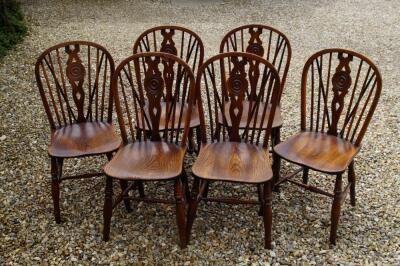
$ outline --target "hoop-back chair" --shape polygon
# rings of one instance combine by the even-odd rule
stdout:
[[[120,146],[120,141],[115,132],[112,124],[113,98],[110,88],[110,81],[115,69],[113,60],[109,52],[103,47],[95,43],[83,41],[72,41],[59,44],[46,50],[38,57],[35,67],[35,73],[37,84],[50,125],[51,131],[51,139],[48,150],[51,160],[52,193],[55,221],[60,224],[61,220],[59,201],[60,195],[60,183],[66,179],[84,178],[102,175],[102,173],[90,173],[74,176],[63,176],[62,171],[64,158],[73,158],[105,154],[109,160],[113,153]],[[120,186],[125,187],[124,180]]]
[[[274,151],[284,159],[303,167],[277,182],[279,183],[289,181],[311,191],[328,196],[333,198],[331,213],[331,220],[330,243],[335,245],[341,206],[350,190],[350,201],[354,207],[356,202],[355,193],[356,179],[354,169],[354,158],[360,149],[360,145],[372,117],[380,96],[382,83],[380,74],[376,66],[367,58],[359,53],[342,49],[325,49],[311,56],[305,64],[302,75],[301,94],[301,132],[300,132],[274,147]],[[333,194],[327,192],[308,184],[308,175],[309,169],[329,174],[336,175],[336,179]],[[346,187],[342,190],[342,175],[348,168],[348,182]],[[303,183],[292,180],[296,173],[303,171]]]
[[[291,58],[291,46],[289,40],[283,33],[272,27],[265,25],[251,24],[236,28],[227,33],[223,38],[220,45],[220,53],[229,52],[245,52],[255,54],[264,58],[274,66],[279,75],[281,83],[281,88],[279,93],[278,102],[272,127],[271,142],[272,147],[280,142],[280,129],[283,123],[280,101],[284,88]],[[246,92],[245,110],[247,111],[249,107],[249,102],[253,101],[255,97],[253,90],[255,86],[250,86],[248,92]],[[273,167],[275,170],[274,177],[279,179],[280,158],[273,153]],[[243,128],[246,124],[246,117],[242,116],[243,120],[240,125]],[[268,113],[263,123],[266,127],[268,118]],[[229,110],[229,102],[225,108]],[[228,125],[230,122],[228,119]]]
[[[177,56],[187,63],[191,68],[193,73],[197,73],[198,69],[203,62],[204,58],[204,46],[200,37],[194,32],[184,27],[167,25],[165,26],[160,26],[151,28],[143,32],[136,40],[133,47],[133,54],[148,52],[164,52]],[[199,137],[200,133],[199,124],[200,126],[198,111],[198,107],[193,108],[190,124],[189,137],[189,150],[193,151],[195,146],[193,137],[195,129],[197,136],[197,146],[200,142]],[[171,92],[165,91],[163,96],[164,100],[164,106],[169,99],[168,95]],[[161,112],[161,117],[165,116],[165,112]],[[138,124],[139,128],[143,129],[142,125]],[[144,128],[146,131],[149,128]]]
[[[203,91],[200,107],[201,137],[202,142],[199,155],[194,164],[192,170],[194,177],[193,195],[189,205],[187,231],[189,240],[191,228],[194,221],[198,204],[201,200],[234,203],[261,204],[265,228],[265,247],[271,248],[271,227],[272,221],[271,194],[273,174],[270,164],[268,146],[274,115],[278,100],[280,85],[279,75],[275,69],[270,63],[258,56],[252,54],[235,52],[216,55],[208,60],[200,67],[196,81],[196,91]],[[258,200],[245,200],[234,198],[210,198],[205,192],[209,182],[215,181],[252,184],[258,187],[261,183],[264,189],[258,193]],[[255,99],[249,103],[249,109],[245,110],[245,98],[250,86],[255,86]],[[267,112],[271,114],[270,119],[267,120],[267,125],[263,125]],[[230,102],[230,110],[225,110],[225,103]],[[245,117],[246,126],[242,128],[243,117]],[[227,123],[228,119],[231,123]]]
[[[194,76],[189,66],[181,59],[171,54],[151,52],[133,55],[124,60],[117,68],[112,81],[112,88],[115,95],[116,108],[123,144],[110,162],[103,168],[107,176],[106,183],[104,210],[104,223],[103,238],[106,242],[109,238],[112,209],[123,200],[136,200],[148,202],[176,203],[176,216],[181,248],[186,246],[185,198],[190,196],[186,174],[183,168],[183,163],[186,147],[191,111],[195,95],[194,88],[195,81]],[[129,191],[137,182],[130,184],[113,203],[112,196],[112,183],[113,179],[132,181],[152,182],[157,181],[173,181],[175,188],[175,200],[171,201],[158,198],[150,198],[144,195],[134,198],[129,196]],[[146,134],[139,128],[137,124],[146,125],[151,134]],[[171,93],[169,101],[163,102],[164,91],[170,91]],[[163,111],[167,114],[164,118],[160,115]]]

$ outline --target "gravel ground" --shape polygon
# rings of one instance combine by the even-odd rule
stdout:
[[[400,2],[380,0],[332,1],[197,1],[102,1],[26,1],[21,2],[30,27],[30,35],[0,62],[0,258],[0,264],[42,265],[53,264],[175,264],[220,264],[305,264],[400,265],[399,157],[399,134],[400,68]],[[331,199],[304,191],[288,184],[273,199],[273,233],[274,247],[272,251],[263,250],[263,225],[254,206],[232,206],[220,204],[201,204],[194,227],[191,245],[185,251],[178,248],[173,206],[163,205],[135,204],[136,209],[128,215],[121,204],[114,212],[110,242],[104,243],[101,239],[104,178],[64,183],[62,187],[62,225],[56,225],[53,219],[47,148],[49,128],[34,80],[34,62],[41,51],[54,44],[73,39],[81,39],[97,42],[107,47],[117,62],[130,55],[133,42],[139,33],[152,26],[163,24],[174,24],[186,26],[199,34],[205,43],[207,57],[216,54],[223,34],[232,28],[246,23],[261,23],[273,26],[286,33],[292,44],[293,54],[283,101],[285,120],[282,139],[299,130],[299,90],[301,70],[305,60],[313,53],[326,47],[343,47],[359,51],[372,59],[380,69],[383,79],[383,94],[364,141],[362,150],[356,159],[356,173],[359,180],[357,191],[358,204],[355,208],[351,207],[348,199],[343,207],[338,234],[338,245],[330,250],[328,243]],[[105,162],[105,158],[67,161],[66,171],[97,169]],[[311,177],[312,182],[332,190],[334,178],[314,178],[314,172]],[[245,195],[251,192],[255,197],[254,188],[228,186],[234,193]],[[160,194],[171,197],[171,186],[162,186]],[[216,185],[210,193],[220,193],[228,187]],[[291,166],[283,164],[283,172],[289,171]],[[147,190],[156,191],[152,185]]]

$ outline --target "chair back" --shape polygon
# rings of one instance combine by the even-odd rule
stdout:
[[[190,30],[179,26],[158,26],[147,30],[140,35],[135,42],[133,48],[133,54],[144,52],[165,52],[177,56],[187,63],[191,68],[193,73],[197,73],[199,66],[203,63],[204,57],[204,48],[202,40],[197,34]]]
[[[131,56],[121,62],[116,71],[112,81],[112,89],[115,96],[116,109],[122,138],[125,143],[145,140],[171,142],[185,146],[187,138],[191,112],[194,98],[195,79],[190,67],[181,59],[171,54],[159,52],[152,52],[148,53],[142,53]]]
[[[360,144],[377,105],[381,92],[382,82],[380,73],[376,66],[366,57],[358,53],[343,49],[327,49],[316,53],[308,59],[303,69],[301,89],[301,129],[305,130],[323,132],[343,138],[350,141],[356,145]]]
[[[35,67],[35,73],[37,84],[43,103],[52,130],[57,128],[75,123],[99,121],[106,121],[111,123],[112,119],[113,103],[113,96],[110,89],[111,79],[115,69],[114,62],[110,54],[105,48],[98,44],[84,41],[73,41],[62,43],[52,47],[43,52],[38,58]]]
[[[291,59],[291,46],[287,37],[281,32],[267,25],[251,24],[249,25],[245,25],[234,29],[227,33],[222,40],[220,46],[220,53],[229,52],[243,52],[252,53],[262,57],[272,64],[278,72],[281,83],[281,90],[279,94],[279,102],[283,91]]]
[[[201,103],[199,107],[202,143],[224,141],[247,142],[268,147],[268,143],[275,111],[278,101],[278,95],[280,88],[280,83],[279,76],[273,65],[262,58],[256,55],[248,53],[231,52],[217,55],[209,59],[200,67],[196,81],[196,90],[201,92]],[[250,101],[244,101],[249,94],[253,94]],[[247,114],[244,106],[245,102],[249,105]],[[240,125],[245,118],[245,127]],[[264,120],[269,121],[264,126]],[[265,119],[267,114],[269,114],[269,118]]]

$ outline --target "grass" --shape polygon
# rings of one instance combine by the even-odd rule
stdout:
[[[25,24],[24,19],[19,3],[15,0],[0,0],[0,58],[4,57],[10,49],[23,39],[27,32],[27,28]]]

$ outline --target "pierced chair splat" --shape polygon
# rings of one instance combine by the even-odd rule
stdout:
[[[178,26],[167,25],[151,28],[143,32],[136,40],[133,47],[133,54],[148,52],[165,52],[176,56],[183,60],[190,66],[193,73],[197,73],[198,69],[203,62],[204,58],[204,46],[200,37],[194,32],[186,28]],[[189,141],[188,146],[190,152],[194,151],[198,152],[198,148],[200,141],[199,115],[197,105],[192,110],[192,112],[189,129]],[[165,86],[165,90],[163,93],[163,98],[161,116],[161,121],[165,120],[166,116],[165,110],[167,102],[171,100],[171,92],[170,86]],[[146,125],[138,124],[139,128],[145,131],[149,130]],[[195,132],[197,137],[197,146],[195,143],[194,138]],[[188,111],[184,108],[184,114]]]

